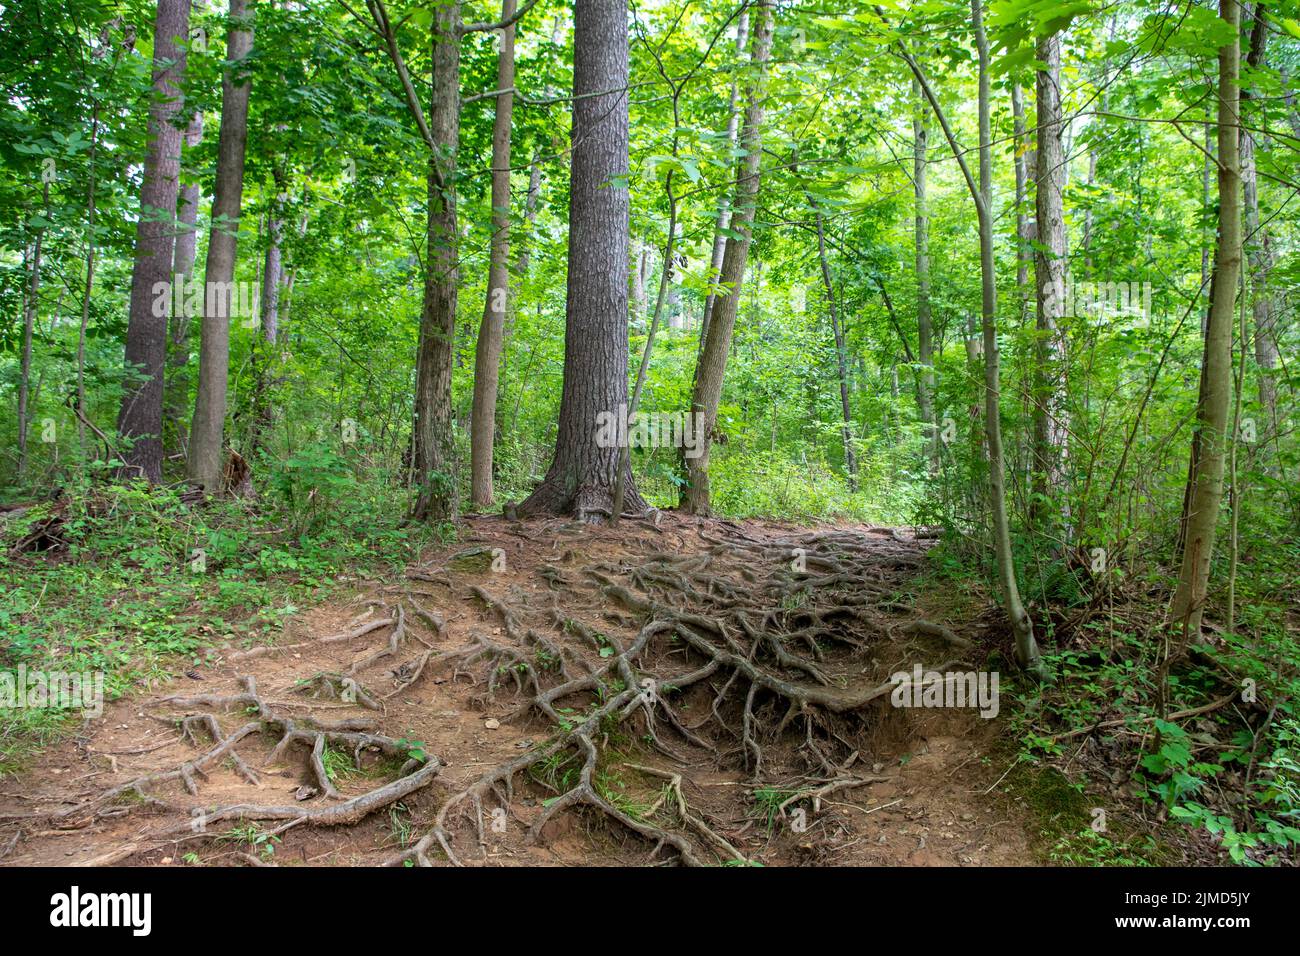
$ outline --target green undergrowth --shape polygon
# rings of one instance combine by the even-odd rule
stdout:
[[[1032,583],[1022,582],[1050,677],[1045,684],[1029,684],[1018,673],[1002,674],[1004,767],[1009,769],[999,788],[1030,809],[1041,834],[1036,850],[1044,862],[1062,865],[1153,865],[1194,862],[1174,845],[1204,846],[1224,862],[1248,866],[1286,864],[1300,851],[1300,711],[1296,704],[1300,683],[1290,663],[1300,658],[1293,601],[1299,546],[1244,550],[1238,570],[1233,628],[1228,629],[1224,590],[1211,592],[1206,640],[1172,663],[1162,684],[1162,665],[1168,648],[1177,644],[1177,631],[1162,621],[1171,583],[1154,562],[1108,578],[1091,579],[1077,569],[1042,561],[1050,578],[1072,584],[1035,600]],[[948,541],[931,552],[930,570],[915,583],[934,605],[988,591],[978,575]],[[1204,832],[1199,840],[1182,839],[1175,830],[1184,825]],[[1072,625],[1056,634],[1064,620]]]
[[[215,645],[231,642],[246,646],[278,640],[289,618],[365,579],[382,576],[416,561],[423,548],[449,539],[451,529],[403,524],[404,498],[325,463],[302,457],[286,461],[270,478],[261,496],[249,501],[213,501],[197,506],[183,502],[175,489],[103,482],[67,489],[59,500],[37,505],[0,524],[0,634],[0,671],[102,672],[104,698],[110,701],[204,663]],[[77,725],[80,711],[21,706],[0,709],[0,775],[16,772],[31,755]],[[51,517],[62,518],[55,534],[61,546],[44,551],[18,552],[14,545]]]

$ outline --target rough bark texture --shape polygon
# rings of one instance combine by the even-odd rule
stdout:
[[[1231,345],[1237,287],[1241,265],[1241,183],[1238,125],[1240,48],[1237,36],[1241,9],[1235,0],[1222,0],[1219,16],[1232,28],[1233,40],[1220,49],[1218,96],[1218,163],[1219,233],[1215,256],[1212,303],[1207,321],[1196,430],[1199,440],[1189,491],[1185,523],[1186,531],[1178,586],[1170,610],[1170,618],[1183,626],[1185,638],[1194,640],[1199,636],[1222,497],[1232,365]]]
[[[254,0],[230,0],[229,13],[232,25],[228,35],[226,58],[232,65],[223,75],[221,124],[219,129],[217,168],[212,209],[212,223],[205,267],[205,288],[200,347],[199,377],[188,462],[188,476],[209,494],[221,494],[224,459],[224,423],[226,411],[231,309],[209,309],[210,290],[231,287],[235,272],[238,229],[241,215],[248,109],[251,81],[243,64],[253,45],[252,14]]]
[[[471,502],[477,506],[487,506],[493,502],[493,469],[495,425],[500,362],[509,289],[508,259],[509,255],[511,130],[513,94],[505,91],[497,96],[493,130],[491,201],[492,205],[492,234],[487,292],[477,341],[471,429]],[[514,25],[509,25],[500,31],[496,90],[510,90],[514,84]],[[502,0],[502,21],[508,20],[515,14],[516,0]]]
[[[124,454],[127,473],[141,475],[153,483],[162,480],[163,375],[166,358],[167,310],[155,308],[159,283],[170,289],[182,133],[172,122],[181,107],[180,85],[185,71],[185,53],[181,44],[188,36],[190,0],[159,0],[155,22],[153,87],[155,96],[149,110],[149,142],[142,181],[140,217],[137,226],[124,365],[144,377],[126,385],[118,417],[118,432],[130,447]]]
[[[415,421],[415,455],[419,490],[412,514],[422,520],[452,520],[457,514],[457,501],[451,401],[451,378],[459,275],[458,258],[457,201],[454,182],[458,152],[460,59],[459,39],[460,3],[452,2],[437,8],[432,26],[433,86],[429,122],[432,151],[429,159],[426,269],[417,370]]]
[[[770,56],[773,28],[773,2],[761,0],[757,8],[751,51],[751,74],[748,84],[741,142],[745,154],[738,165],[735,198],[732,208],[728,237],[719,279],[726,292],[715,299],[697,368],[691,412],[703,416],[702,454],[695,458],[683,458],[687,482],[683,490],[681,505],[692,514],[709,514],[710,496],[708,471],[713,433],[716,423],[726,365],[737,315],[752,234],[752,226],[759,187],[767,64]]]
[[[1056,34],[1038,39],[1037,58],[1043,65],[1036,77],[1037,134],[1035,194],[1035,228],[1036,326],[1033,401],[1033,471],[1031,513],[1038,520],[1046,519],[1043,502],[1049,499],[1065,503],[1065,469],[1067,449],[1067,427],[1065,401],[1066,343],[1062,325],[1067,264],[1067,246],[1063,202],[1066,162],[1062,141],[1060,82],[1060,35]]]
[[[555,457],[543,483],[517,508],[520,514],[575,512],[579,518],[610,511],[621,448],[598,444],[598,415],[617,414],[628,403],[628,227],[629,223],[628,164],[628,40],[626,0],[578,0],[575,11],[573,114],[564,377]],[[626,504],[632,510],[645,510],[629,474],[625,476]]]

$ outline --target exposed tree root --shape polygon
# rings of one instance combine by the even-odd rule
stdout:
[[[213,742],[205,752],[171,770],[142,776],[103,793],[88,806],[74,807],[59,816],[82,817],[89,811],[88,823],[101,816],[116,815],[131,808],[119,806],[122,798],[133,798],[145,804],[175,809],[148,792],[162,784],[179,780],[191,796],[200,794],[196,777],[207,779],[207,772],[220,762],[229,760],[249,784],[260,785],[260,779],[234,748],[243,740],[269,730],[280,735],[263,765],[278,762],[294,743],[308,748],[308,764],[318,791],[328,800],[341,802],[317,807],[244,804],[192,810],[188,829],[202,831],[214,823],[226,820],[289,820],[281,830],[304,823],[322,826],[347,825],[426,786],[441,769],[438,759],[424,754],[413,755],[407,743],[372,731],[377,721],[362,716],[331,723],[279,714],[259,693],[254,677],[241,678],[242,692],[229,695],[208,694],[186,697],[170,697],[158,702],[181,710],[241,708],[258,716],[226,735],[214,714],[192,713],[173,718],[186,741],[198,746],[201,732]],[[354,765],[360,771],[364,753],[376,753],[402,762],[397,780],[346,800],[334,785],[324,760],[327,746],[351,751]],[[321,683],[319,676],[308,685]]]
[[[832,531],[762,540],[724,521],[698,526],[705,550],[664,550],[672,530],[641,528],[644,558],[585,565],[561,544],[582,525],[564,521],[554,526],[554,558],[535,567],[544,588],[496,587],[480,568],[473,583],[456,566],[439,575],[411,571],[407,579],[431,581],[479,602],[484,626],[471,628],[449,647],[447,622],[405,590],[394,600],[370,602],[381,615],[318,641],[240,652],[232,660],[316,644],[349,643],[391,627],[383,642],[339,671],[316,672],[287,689],[298,701],[264,699],[252,677],[242,677],[238,693],[168,698],[160,703],[183,713],[167,719],[200,753],[176,767],[130,780],[61,815],[88,821],[129,810],[125,800],[178,811],[153,793],[174,782],[194,796],[215,766],[227,765],[254,787],[260,776],[239,753],[240,744],[266,733],[277,739],[264,764],[275,764],[294,748],[302,753],[313,796],[294,805],[240,803],[194,810],[202,829],[224,821],[278,821],[277,834],[298,826],[347,826],[428,786],[441,769],[440,761],[378,731],[392,699],[438,671],[475,686],[473,700],[485,706],[504,692],[515,699],[504,721],[545,723],[545,740],[451,788],[418,839],[388,859],[389,865],[430,865],[438,852],[456,866],[467,861],[466,838],[475,839],[480,859],[487,859],[492,835],[526,824],[525,842],[536,843],[556,816],[573,810],[596,815],[650,843],[652,859],[668,848],[668,859],[685,865],[746,862],[746,853],[686,800],[682,773],[628,760],[617,741],[638,740],[676,764],[685,750],[763,781],[772,744],[796,731],[803,783],[776,809],[781,817],[798,801],[820,814],[825,797],[882,779],[848,772],[860,750],[846,739],[862,732],[893,687],[874,657],[878,643],[901,634],[935,639],[964,651],[971,643],[941,625],[922,619],[895,593],[902,575],[920,563],[916,543],[857,532]],[[330,750],[349,753],[358,770],[367,752],[402,764],[394,780],[358,795],[341,794],[329,769]],[[643,807],[609,788],[606,775],[621,768],[656,781],[657,799]],[[350,706],[372,712],[331,722],[297,714],[299,708]],[[531,816],[515,806],[516,783],[552,794]],[[211,711],[241,710],[251,716],[228,732]],[[382,668],[393,683],[392,691],[375,690]],[[691,691],[699,718],[682,719]],[[411,625],[429,628],[427,641]]]
[[[828,754],[842,745],[836,735],[817,741],[824,716],[859,714],[893,690],[894,681],[859,686],[824,666],[832,647],[844,648],[854,657],[869,643],[868,634],[891,634],[894,625],[877,616],[869,605],[890,593],[884,574],[916,565],[915,547],[834,532],[768,543],[731,533],[722,525],[724,536],[703,554],[652,553],[641,565],[603,564],[588,570],[596,595],[554,564],[539,568],[548,596],[507,598],[476,585],[470,590],[503,627],[508,644],[475,633],[476,646],[456,666],[488,659],[487,694],[497,691],[502,670],[511,676],[515,693],[526,697],[506,719],[540,716],[559,729],[547,742],[488,771],[446,799],[425,836],[388,861],[426,865],[437,848],[456,866],[464,862],[454,840],[461,821],[473,823],[481,858],[487,856],[486,802],[493,801],[495,825],[513,815],[514,781],[542,766],[579,766],[576,778],[560,789],[528,825],[527,840],[535,842],[555,815],[584,805],[653,842],[655,851],[671,846],[679,862],[692,866],[712,859],[742,861],[745,855],[686,805],[679,774],[626,762],[623,766],[670,781],[663,795],[646,811],[635,815],[620,807],[597,783],[603,741],[620,725],[635,720],[637,734],[662,753],[680,759],[661,736],[661,724],[687,743],[725,759],[718,747],[682,721],[671,701],[692,685],[726,676],[705,720],[739,743],[738,760],[758,779],[762,776],[765,740],[780,736],[794,719],[802,719],[809,767],[827,776],[796,792],[781,808],[805,799],[818,814],[824,797],[882,779],[848,775]],[[643,624],[629,645],[564,610],[594,599],[606,613],[612,600]],[[907,632],[941,637],[958,648],[971,645],[943,627],[921,620]],[[738,726],[724,717],[725,710],[739,706]],[[581,719],[563,716],[582,705]],[[551,662],[547,669],[536,666],[539,656]],[[657,819],[673,809],[671,822]],[[774,731],[768,714],[779,718]]]

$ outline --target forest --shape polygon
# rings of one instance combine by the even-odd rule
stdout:
[[[505,866],[1293,867],[1300,859],[1300,246],[1300,1],[1255,0],[0,0],[0,867]]]

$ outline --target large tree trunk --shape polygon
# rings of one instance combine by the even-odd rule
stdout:
[[[916,101],[913,114],[913,173],[915,204],[914,245],[915,268],[917,283],[918,359],[922,367],[917,383],[918,406],[922,422],[928,427],[927,452],[931,474],[937,474],[940,466],[940,441],[934,405],[933,327],[930,289],[929,223],[927,190],[928,148],[928,122],[918,86],[914,80],[913,90]]]
[[[1037,134],[1035,192],[1035,238],[1036,322],[1033,403],[1033,480],[1030,512],[1036,520],[1046,519],[1045,501],[1057,502],[1063,526],[1068,520],[1065,479],[1068,428],[1065,405],[1066,345],[1062,324],[1067,265],[1067,248],[1063,198],[1066,162],[1063,146],[1060,88],[1060,35],[1055,34],[1038,39],[1037,58],[1043,65],[1038,71],[1036,86]]]
[[[185,72],[185,41],[188,36],[190,0],[158,0],[154,37],[153,101],[149,110],[149,142],[142,182],[124,361],[126,366],[144,378],[126,385],[118,418],[118,431],[130,446],[123,454],[128,473],[139,474],[154,483],[162,479],[163,380],[166,357],[167,321],[172,262],[182,133],[172,122],[181,107],[180,85]]]
[[[433,85],[428,126],[432,145],[428,170],[428,208],[426,268],[417,369],[415,420],[415,456],[419,490],[413,509],[413,517],[424,520],[452,520],[456,517],[458,503],[451,401],[451,380],[459,274],[457,212],[455,181],[459,134],[460,28],[460,3],[455,0],[437,8],[432,26]]]
[[[618,422],[628,403],[628,228],[629,224],[628,163],[628,37],[626,0],[578,0],[575,9],[573,112],[564,377],[555,456],[543,483],[517,508],[520,514],[575,512],[580,517],[611,510],[621,449],[619,443],[601,440],[600,424],[613,418],[621,434],[626,421]],[[629,475],[624,476],[627,506],[635,511],[645,507]]]
[[[226,411],[231,311],[228,296],[213,295],[220,288],[233,290],[239,222],[241,215],[250,79],[243,64],[253,44],[252,16],[253,0],[230,0],[231,27],[227,41],[226,60],[232,64],[223,77],[221,118],[210,237],[205,266],[204,304],[201,331],[199,377],[188,462],[188,476],[209,494],[221,495],[224,460],[224,423]]]
[[[189,346],[190,318],[182,309],[172,311],[168,363],[164,397],[166,418],[170,425],[169,433],[177,451],[184,452],[188,444],[186,432],[186,409],[188,404],[190,351]],[[201,199],[200,185],[196,179],[180,188],[180,209],[172,269],[172,281],[183,290],[192,277],[196,258],[198,212]],[[196,112],[184,136],[185,150],[193,150],[201,143],[203,130],[202,112]]]
[[[488,284],[484,310],[477,340],[471,430],[471,500],[475,506],[487,506],[493,502],[493,456],[499,370],[509,289],[509,250],[511,130],[513,93],[504,91],[497,96],[493,130],[491,202],[492,206],[492,230]],[[514,83],[514,50],[515,28],[513,24],[501,29],[496,90],[512,90]],[[515,14],[516,0],[502,0],[502,21],[508,21]]]
[[[712,434],[715,427],[725,371],[742,290],[742,284],[752,236],[752,227],[759,188],[767,65],[771,51],[773,27],[773,0],[759,0],[751,50],[752,75],[749,82],[741,142],[745,155],[738,165],[735,196],[719,282],[727,292],[715,299],[697,368],[691,411],[702,428],[698,457],[683,457],[687,481],[682,494],[681,505],[692,514],[708,514],[710,510],[709,467]]]
[[[1231,345],[1235,303],[1241,265],[1241,182],[1238,126],[1240,45],[1238,35],[1240,12],[1237,0],[1221,0],[1220,16],[1231,29],[1233,39],[1219,50],[1218,161],[1219,224],[1213,279],[1213,294],[1207,322],[1197,414],[1197,446],[1184,523],[1186,529],[1178,586],[1171,605],[1170,618],[1183,626],[1185,641],[1199,637],[1222,495],[1232,366]]]

